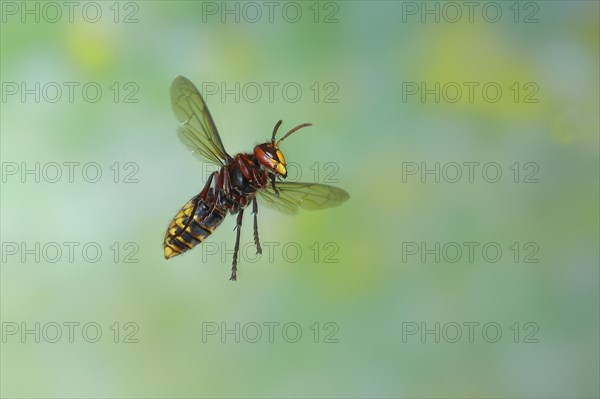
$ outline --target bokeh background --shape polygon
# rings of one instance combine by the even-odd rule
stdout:
[[[599,3],[594,1],[476,2],[471,17],[467,8],[439,2],[275,2],[271,21],[268,4],[174,1],[76,3],[71,23],[67,7],[47,8],[43,2],[2,2],[1,38],[2,267],[1,272],[1,396],[12,397],[599,397],[598,145],[599,119]],[[181,73],[203,88],[220,90],[206,98],[229,153],[243,151],[268,138],[275,122],[282,117],[285,130],[308,120],[316,125],[291,137],[281,148],[307,181],[330,182],[349,191],[351,199],[338,208],[290,217],[262,207],[259,214],[261,240],[272,243],[273,256],[254,260],[251,246],[242,257],[238,283],[228,282],[233,244],[235,217],[230,217],[206,243],[189,254],[165,262],[162,252],[163,231],[180,206],[201,189],[209,169],[188,153],[178,140],[169,95],[170,82]],[[479,166],[470,182],[464,162],[497,163],[503,175],[496,184],[484,180]],[[436,103],[434,95],[409,95],[406,89],[425,82],[430,88],[451,83]],[[491,241],[504,251],[496,263],[484,259],[480,248]],[[82,166],[95,161],[103,174],[97,183],[82,178]],[[480,88],[490,81],[504,90],[496,103],[485,99]],[[437,183],[434,175],[406,174],[413,166],[434,169],[436,163],[446,170]],[[440,242],[439,263],[432,254],[408,254],[412,242],[430,249]],[[86,101],[81,87],[91,82],[103,90],[97,102]],[[86,243],[101,247],[103,256],[93,263],[81,253]],[[246,214],[241,245],[252,243],[252,221]],[[453,263],[454,253],[440,250],[448,243],[457,243],[466,251]],[[40,102],[31,93],[21,98],[21,84],[34,89],[40,83]],[[281,89],[287,84],[303,89],[297,101]],[[40,181],[20,170],[40,164]],[[78,162],[72,183],[63,162]],[[463,242],[479,243],[471,262]],[[221,98],[222,88],[234,88],[239,83],[238,100],[231,94]],[[470,102],[464,81],[479,83]],[[454,162],[463,165],[461,178],[452,183]],[[62,165],[62,177],[53,183],[53,162]],[[465,90],[457,102],[452,101],[454,82]],[[296,343],[294,328],[281,332],[286,322],[303,329]],[[14,245],[34,248],[34,254],[15,253]],[[64,82],[77,83],[71,102]],[[71,262],[65,243],[78,243]],[[56,102],[54,90],[56,84],[65,89]],[[235,331],[238,322],[240,332],[221,335],[222,327]],[[77,323],[71,343],[68,323]],[[468,323],[478,323],[470,340]],[[254,102],[256,84],[264,90]],[[267,323],[275,323],[272,342]],[[257,324],[263,333],[254,344]],[[274,85],[272,102],[266,84]],[[55,340],[57,324],[63,335]]]

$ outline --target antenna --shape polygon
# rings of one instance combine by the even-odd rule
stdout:
[[[273,131],[272,138],[271,140],[273,145],[275,145],[275,139],[276,133],[278,129],[282,123],[282,120],[279,120],[276,124]]]
[[[297,126],[284,135],[275,145],[277,147],[279,144],[281,142],[289,136],[295,132],[305,127],[312,126],[312,123],[304,123]],[[281,122],[281,121],[276,125],[276,129],[278,127]],[[273,138],[274,140],[274,135]]]

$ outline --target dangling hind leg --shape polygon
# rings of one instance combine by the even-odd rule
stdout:
[[[256,198],[253,198],[253,205],[254,225],[254,237],[255,243],[257,250],[256,254],[262,254],[262,250],[260,244],[258,232],[257,215],[258,211],[258,207]]]
[[[233,257],[231,277],[230,278],[231,281],[235,281],[237,276],[236,277],[237,269],[237,261],[239,249],[240,237],[243,215],[243,209],[241,209],[238,214],[236,226],[237,231],[236,236],[236,240]]]

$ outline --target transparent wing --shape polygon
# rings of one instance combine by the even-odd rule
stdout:
[[[259,191],[259,197],[264,205],[288,214],[297,214],[299,209],[311,210],[322,209],[337,206],[349,199],[349,194],[343,190],[332,186],[314,183],[285,182],[275,183],[280,195],[275,194],[271,186],[264,190]]]
[[[202,160],[211,162],[218,165],[222,165],[231,158],[225,150],[213,120],[208,109],[199,92],[192,82],[182,76],[178,76],[173,82],[171,86],[171,100],[173,109],[178,120],[182,123],[178,130],[178,136],[185,146],[192,151],[193,154]]]

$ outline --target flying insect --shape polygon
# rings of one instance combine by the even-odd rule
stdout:
[[[295,214],[300,209],[312,210],[338,206],[349,198],[348,193],[340,188],[322,184],[280,181],[287,177],[286,161],[279,147],[282,141],[299,130],[312,125],[308,122],[296,126],[276,141],[276,134],[283,121],[278,121],[273,130],[270,141],[256,145],[252,153],[239,153],[234,156],[229,155],[225,149],[212,117],[200,93],[191,81],[182,76],[178,76],[171,85],[171,103],[176,116],[180,124],[177,131],[179,138],[188,149],[201,160],[217,165],[220,169],[210,174],[202,190],[185,204],[171,221],[164,238],[164,257],[169,259],[190,250],[210,236],[223,221],[228,213],[237,214],[235,243],[230,280],[236,280],[240,235],[244,211],[251,204],[254,217],[254,239],[258,255],[262,253],[259,239],[257,218],[258,212],[257,198],[265,205],[289,214]]]

